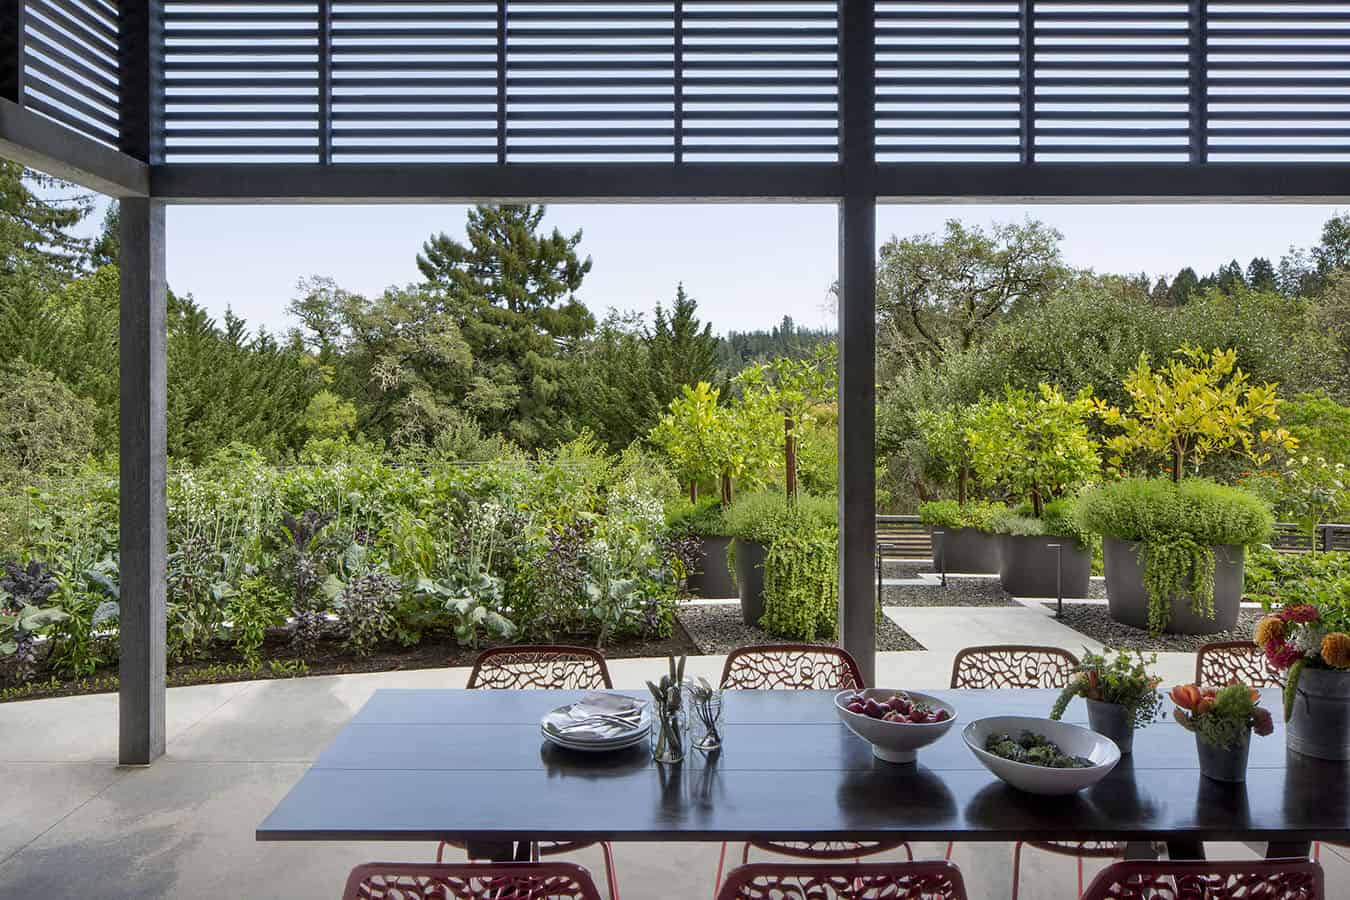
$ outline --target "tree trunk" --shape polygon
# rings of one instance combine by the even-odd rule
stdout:
[[[1033,514],[1035,518],[1039,519],[1043,516],[1044,508],[1044,503],[1039,490],[1035,489],[1031,492],[1031,497],[1033,509]]]
[[[1174,450],[1174,458],[1172,474],[1172,480],[1177,484],[1181,483],[1185,462],[1185,458],[1186,454],[1184,448],[1178,446]]]
[[[691,503],[696,503],[698,499],[698,484],[696,479],[691,479],[689,486],[689,498]]]
[[[785,436],[785,484],[788,503],[795,503],[798,497],[797,470],[797,451],[794,432],[794,419],[790,416],[785,416],[784,422]]]
[[[731,477],[727,474],[723,473],[720,478],[721,486],[721,504],[723,508],[729,507],[733,501],[733,490]]]
[[[969,472],[969,466],[963,461],[960,466],[958,476],[958,504],[962,506],[966,505],[968,498]]]

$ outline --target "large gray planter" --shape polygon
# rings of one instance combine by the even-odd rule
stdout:
[[[1091,553],[1072,538],[1048,536],[1005,535],[999,535],[999,580],[1003,589],[1014,596],[1047,598],[1060,597],[1080,598],[1088,596],[1091,568]],[[1062,578],[1057,595],[1057,569]],[[1057,544],[1060,548],[1058,552],[1050,547]]]
[[[1214,547],[1214,618],[1197,616],[1192,610],[1192,599],[1185,594],[1172,597],[1170,618],[1164,629],[1166,633],[1202,635],[1231,630],[1236,624],[1243,590],[1244,552],[1242,546],[1223,545]],[[1109,613],[1115,621],[1141,629],[1148,629],[1148,599],[1137,543],[1107,537],[1103,542],[1104,566]]]
[[[737,538],[735,542],[735,568],[738,593],[745,625],[757,626],[764,613],[764,573],[763,566],[767,551],[766,546],[760,543]]]
[[[973,528],[929,528],[932,534],[933,564],[935,570],[963,574],[996,574],[999,570],[999,536],[986,533]]]
[[[737,596],[736,584],[727,562],[727,553],[732,538],[717,536],[703,536],[697,538],[700,542],[700,553],[693,561],[693,570],[687,578],[687,586],[690,592],[699,597],[706,599],[723,599]]]
[[[1343,761],[1350,758],[1350,672],[1304,667],[1298,680],[1292,714],[1287,723],[1286,742],[1289,749],[1304,755],[1322,759]]]

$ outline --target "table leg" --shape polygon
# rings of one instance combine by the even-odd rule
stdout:
[[[1169,860],[1202,860],[1206,858],[1203,842],[1191,839],[1169,839],[1167,843]]]
[[[466,843],[466,855],[471,860],[486,860],[494,862],[531,862],[531,841],[470,841]]]
[[[1309,858],[1311,853],[1311,842],[1303,841],[1294,841],[1292,842],[1268,842],[1266,849],[1266,859],[1274,859]]]

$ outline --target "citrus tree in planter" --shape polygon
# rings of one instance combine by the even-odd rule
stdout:
[[[1236,351],[1183,346],[1167,363],[1155,370],[1144,353],[1122,383],[1131,405],[1124,411],[1100,402],[1096,409],[1106,427],[1116,432],[1106,439],[1107,463],[1116,470],[1166,471],[1167,479],[1125,481],[1092,494],[1082,507],[1082,523],[1104,536],[1104,567],[1112,617],[1156,632],[1209,633],[1226,630],[1235,623],[1242,590],[1244,546],[1266,540],[1274,521],[1268,504],[1243,491],[1197,480],[1187,481],[1209,457],[1240,454],[1258,465],[1267,461],[1275,448],[1292,449],[1298,442],[1278,424],[1280,402],[1274,384],[1254,385],[1236,364]]]
[[[980,501],[969,502],[963,505],[953,499],[923,503],[918,510],[920,521],[934,533],[933,550],[933,565],[941,571],[970,574],[995,574],[999,567],[999,549],[994,527],[999,517],[1008,511],[1003,504]]]
[[[698,502],[699,483],[717,475],[717,454],[724,426],[722,409],[719,405],[719,390],[704,381],[693,386],[683,385],[680,396],[673,399],[657,424],[649,434],[649,439],[665,451],[682,483],[687,485],[690,502]]]
[[[798,498],[798,447],[799,431],[802,426],[828,409],[835,399],[837,378],[837,349],[833,343],[822,345],[810,359],[801,360],[781,356],[766,364],[751,365],[736,377],[747,415],[752,422],[771,422],[776,429],[781,424],[783,459],[784,491],[790,503]]]
[[[1027,506],[1032,520],[1040,523],[1039,529],[1022,520],[1028,517],[1002,517],[994,523],[1000,535],[1000,580],[1005,590],[1019,596],[1086,596],[1091,565],[1090,547],[1076,539],[1076,529],[1063,529],[1064,516],[1045,519],[1047,505],[1080,487],[1099,473],[1100,460],[1087,424],[1095,409],[1089,389],[1067,399],[1058,389],[1042,383],[1037,393],[1008,388],[1003,399],[983,405],[965,434],[973,467],[981,482],[1000,487]]]

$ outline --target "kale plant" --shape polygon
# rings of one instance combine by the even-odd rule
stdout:
[[[362,656],[369,654],[380,641],[389,640],[395,633],[398,625],[393,611],[400,597],[401,583],[397,578],[383,571],[372,571],[352,578],[346,582],[336,600],[337,612],[340,626],[345,635],[344,646]]]
[[[283,582],[290,588],[294,625],[292,640],[296,649],[302,653],[312,650],[322,634],[324,623],[325,596],[319,589],[323,579],[322,533],[335,517],[334,513],[322,513],[311,509],[296,517],[288,513],[283,515],[282,531],[287,540],[281,561]]]
[[[25,567],[12,560],[3,564],[4,577],[0,577],[0,622],[0,655],[12,658],[16,681],[27,682],[36,671],[36,639],[41,629],[66,619],[67,614],[55,606],[45,605],[59,585],[49,568],[34,559]]]

